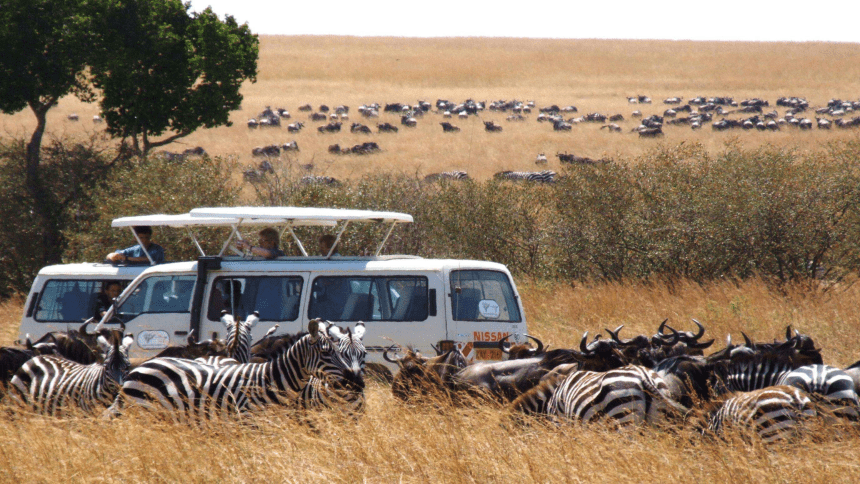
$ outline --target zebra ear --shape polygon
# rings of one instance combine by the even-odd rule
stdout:
[[[328,331],[330,336],[335,339],[342,339],[345,335],[345,333],[342,328],[341,328],[336,325],[331,325]]]
[[[252,328],[258,323],[260,319],[259,316],[259,312],[255,310],[252,314],[248,315],[245,321],[245,324]]]
[[[308,326],[308,332],[313,340],[318,339],[319,335],[320,326],[322,326],[323,332],[325,331],[325,325],[321,319],[317,318],[309,321]]]
[[[366,331],[366,328],[364,323],[359,321],[353,329],[353,333],[354,337],[358,339],[362,339]]]
[[[222,313],[221,322],[225,327],[229,328],[234,326],[235,324],[234,318],[225,309]]]

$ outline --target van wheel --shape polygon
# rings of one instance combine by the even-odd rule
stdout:
[[[393,374],[387,366],[377,363],[366,363],[366,374],[369,379],[385,384],[391,384],[393,380]]]

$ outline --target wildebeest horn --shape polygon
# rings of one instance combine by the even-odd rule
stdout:
[[[620,344],[622,344],[622,342],[619,338],[618,334],[620,331],[624,326],[625,325],[619,325],[614,331],[610,330],[607,328],[605,329],[610,335],[613,340]]]
[[[696,349],[704,349],[710,347],[715,341],[715,339],[712,339],[705,342],[700,343],[697,341],[692,341],[688,343],[687,344],[689,348]]]
[[[93,321],[93,318],[88,318],[82,325],[79,329],[79,332],[83,334],[91,334],[86,331],[87,326]]]
[[[791,325],[787,325],[786,330],[786,335],[785,339],[788,340],[789,340],[792,338]]]
[[[751,348],[755,348],[755,345],[750,339],[743,331],[742,334],[745,340],[745,344],[746,346]]]
[[[390,346],[383,352],[383,357],[387,362],[398,364],[401,358],[393,359],[389,356],[388,352],[393,348],[398,345],[394,344]]]
[[[586,331],[583,335],[580,345],[580,350],[584,353],[588,351],[587,346],[587,341],[588,331]]]
[[[500,350],[501,350],[503,354],[510,354],[509,352],[510,346],[505,347],[504,342],[513,334],[508,334],[498,341],[498,346]]]
[[[195,330],[191,329],[188,334],[186,340],[187,345],[189,346],[193,345],[196,341],[195,337],[194,339],[194,334]]]
[[[544,346],[541,340],[527,334],[525,336],[535,341],[538,346],[535,351],[536,355],[540,353],[544,350]]]
[[[662,335],[663,335],[663,331],[665,327],[667,322],[668,322],[668,318],[664,319],[660,326],[658,328],[658,333]]]
[[[680,334],[670,326],[666,325],[665,327],[669,329],[673,333],[670,335],[663,335],[661,338],[661,345],[666,346],[670,346],[674,345],[678,342],[680,338]]]
[[[692,338],[694,341],[699,339],[704,335],[705,331],[705,329],[702,324],[695,319],[691,320],[698,326],[699,330],[698,334],[694,335]]]
[[[442,353],[439,348],[435,345],[431,343],[431,347],[433,348],[436,353],[437,357],[438,356],[442,355]]]

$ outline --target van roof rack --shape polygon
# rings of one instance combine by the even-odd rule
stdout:
[[[242,240],[239,226],[268,225],[282,226],[281,237],[288,231],[304,257],[309,255],[292,228],[299,226],[311,226],[334,227],[343,222],[332,248],[325,258],[330,258],[349,222],[391,223],[390,227],[374,254],[378,256],[397,223],[410,223],[414,220],[411,215],[393,212],[305,207],[212,207],[193,209],[189,214],[158,214],[117,218],[112,221],[111,227],[128,227],[137,242],[141,243],[133,227],[143,225],[165,227],[186,228],[190,237],[202,256],[206,255],[192,229],[196,227],[231,227],[231,232],[217,256],[222,256],[230,246],[234,238]],[[150,263],[154,263],[147,252]]]
[[[225,217],[238,219],[240,225],[244,223],[287,225],[281,235],[288,230],[304,256],[308,255],[303,245],[292,229],[295,225],[315,225],[332,226],[339,223],[343,223],[326,258],[330,258],[334,252],[343,234],[350,222],[371,223],[391,223],[390,227],[374,254],[378,256],[391,234],[395,226],[399,223],[413,223],[412,215],[397,212],[345,209],[306,207],[249,207],[216,207],[198,208],[191,210],[190,215],[204,217]]]

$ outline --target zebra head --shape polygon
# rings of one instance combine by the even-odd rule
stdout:
[[[240,363],[248,363],[250,360],[252,337],[251,330],[259,321],[259,312],[255,312],[247,317],[244,321],[236,320],[226,310],[222,312],[221,322],[225,325],[226,331],[227,351],[230,357],[234,358]]]
[[[354,329],[346,328],[341,328],[335,325],[329,326],[328,331],[332,344],[332,362],[336,368],[336,371],[344,386],[360,392],[364,387],[364,376],[366,360],[366,351],[362,341],[366,329],[363,322],[359,322]]]
[[[104,357],[105,377],[114,384],[121,386],[131,366],[128,354],[129,348],[134,340],[132,335],[123,336],[122,331],[112,330],[106,333],[107,337],[103,334],[98,337],[97,341]]]

